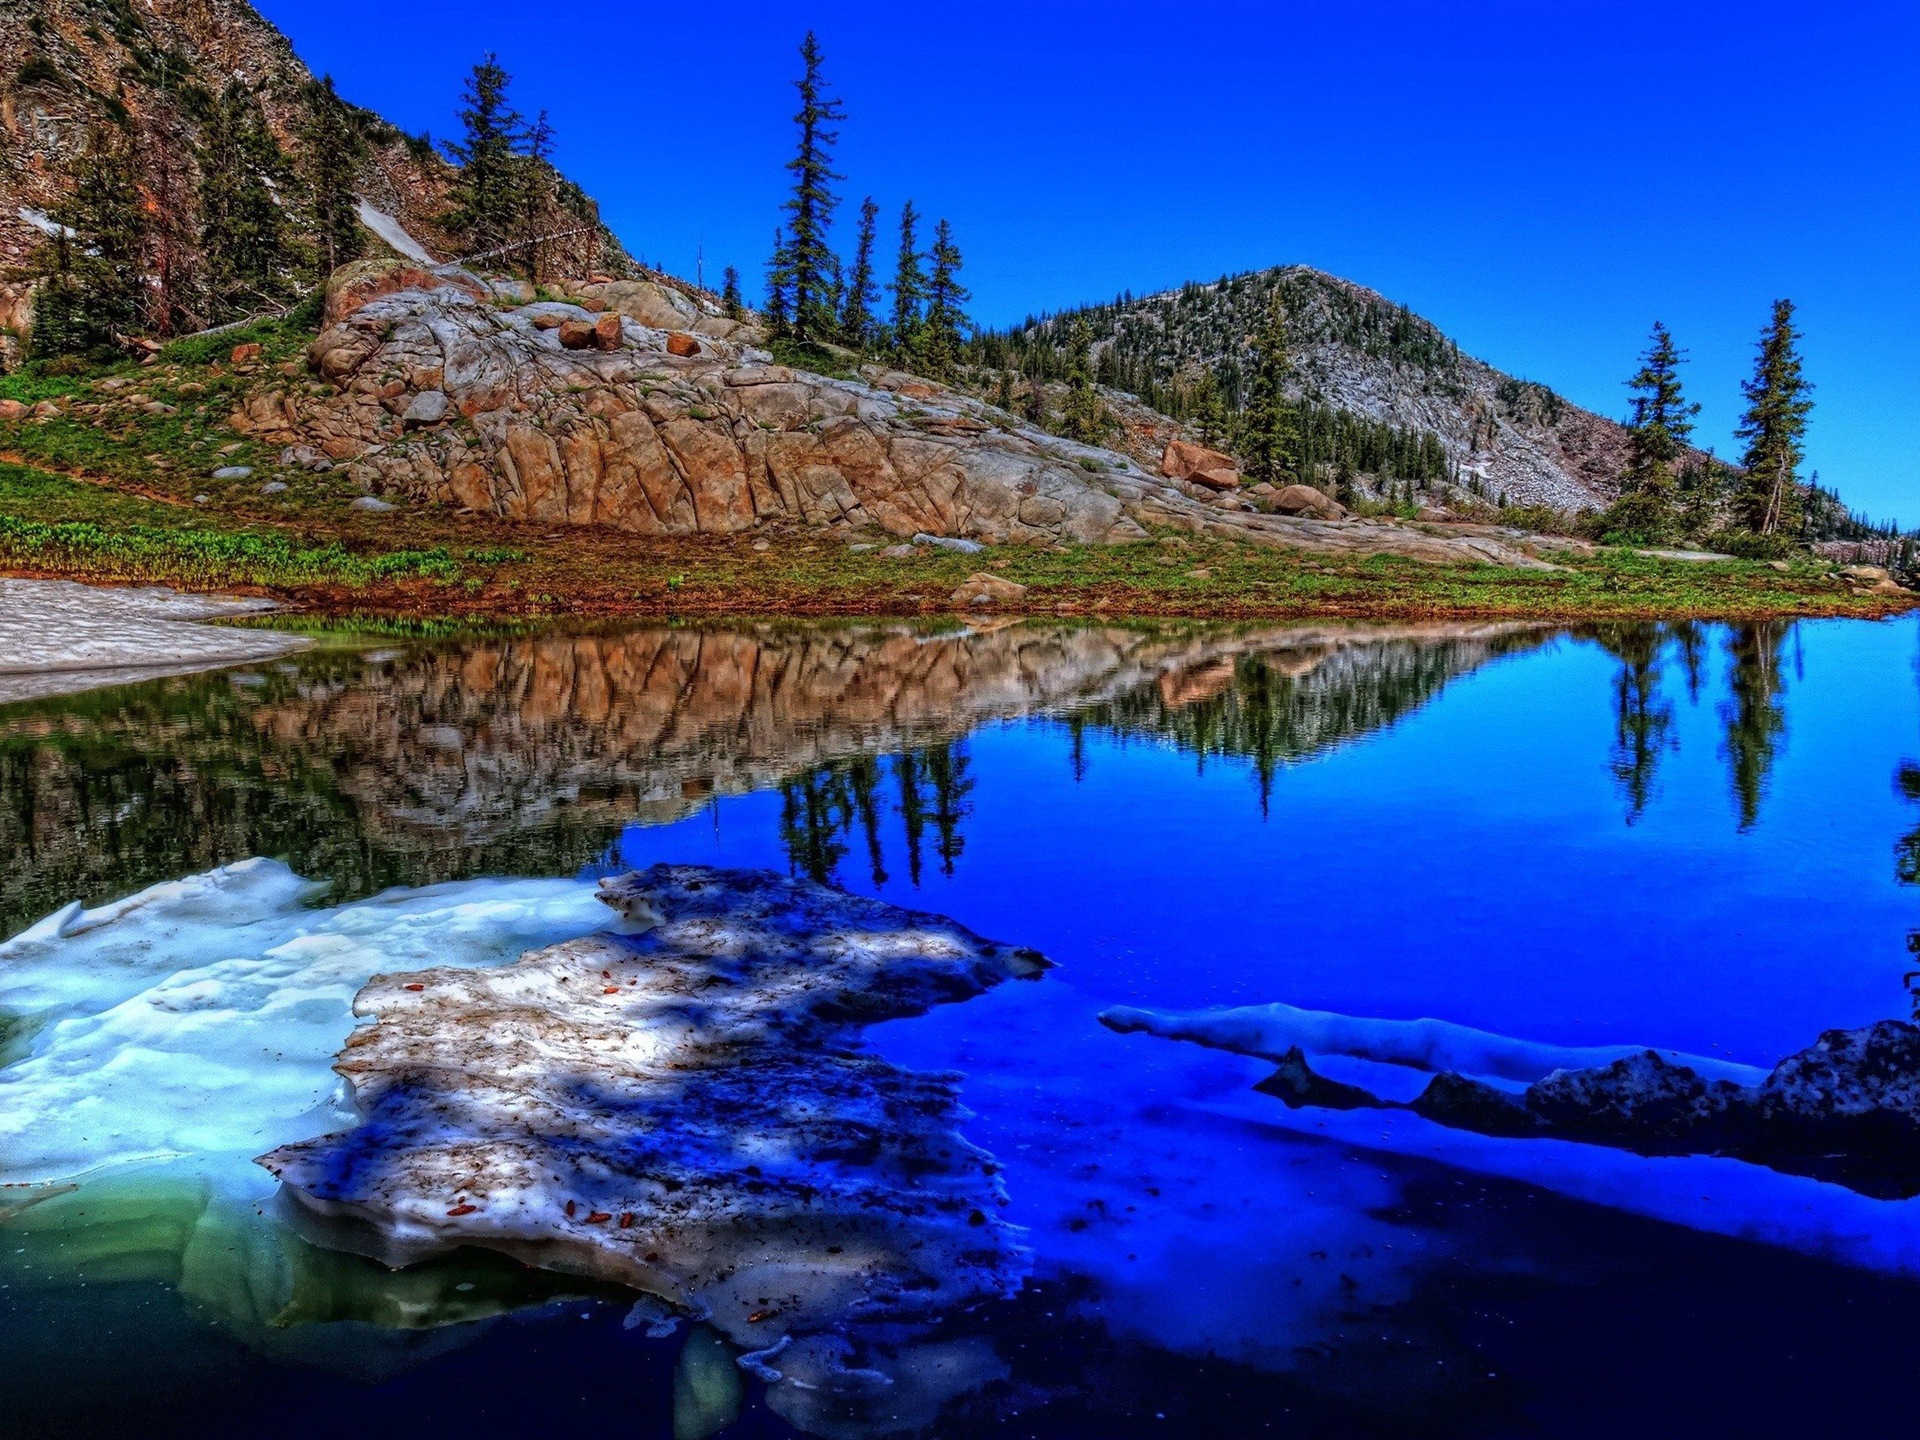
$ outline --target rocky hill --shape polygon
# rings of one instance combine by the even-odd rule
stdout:
[[[1408,433],[1414,441],[1433,435],[1445,452],[1450,483],[1491,499],[1575,509],[1604,505],[1614,497],[1625,457],[1626,431],[1622,425],[1575,406],[1542,384],[1514,378],[1466,354],[1434,325],[1359,285],[1301,266],[1291,265],[1031,319],[996,339],[1010,363],[1030,374],[1048,375],[1064,355],[1075,323],[1084,318],[1093,336],[1093,356],[1100,381],[1140,398],[1147,407],[1180,418],[1191,412],[1203,375],[1216,377],[1230,407],[1242,402],[1253,363],[1252,344],[1277,289],[1286,308],[1293,398]]]
[[[610,527],[642,534],[740,534],[771,523],[879,531],[959,545],[1113,543],[1165,529],[1336,554],[1389,554],[1430,561],[1482,561],[1538,569],[1545,541],[1508,532],[1428,529],[1324,516],[1258,513],[1244,499],[1189,480],[1148,472],[1122,454],[1050,435],[943,385],[871,364],[855,375],[821,376],[773,363],[752,326],[732,321],[681,292],[648,281],[548,281],[564,299],[536,299],[531,286],[444,267],[367,260],[341,269],[328,286],[324,327],[308,348],[309,375],[265,376],[229,420],[234,429],[282,449],[282,465],[337,465],[381,503],[439,504],[507,518]]]
[[[236,77],[256,99],[286,167],[277,195],[290,211],[300,206],[314,78],[282,33],[242,0],[10,0],[0,7],[0,329],[20,332],[30,320],[25,281],[53,229],[49,216],[71,192],[74,162],[96,131],[132,148],[148,208],[191,209],[204,156],[201,137],[215,97]],[[409,136],[370,111],[348,106],[348,115],[366,149],[355,183],[369,245],[424,262],[454,258],[461,246],[443,227],[454,171],[425,137]],[[582,191],[560,179],[556,201],[582,233],[555,243],[550,262],[569,274],[627,266],[626,257]],[[189,236],[198,233],[195,216],[171,216]]]

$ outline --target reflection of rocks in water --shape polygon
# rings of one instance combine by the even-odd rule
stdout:
[[[253,855],[271,855],[334,883],[337,898],[485,873],[570,874],[600,857],[625,824],[676,821],[720,795],[771,788],[824,764],[903,751],[925,751],[917,791],[937,800],[939,749],[982,722],[1045,711],[1086,710],[1081,722],[1142,730],[1262,760],[1298,758],[1391,721],[1457,675],[1544,633],[1517,626],[1095,627],[1034,623],[938,632],[914,625],[758,626],[547,635],[384,652],[370,659],[324,652],[258,674],[189,677],[10,711],[0,723],[0,860],[10,877],[0,900],[0,931],[9,931],[77,896],[92,901]],[[930,803],[943,867],[958,852]]]
[[[1009,978],[1036,978],[1048,964],[1035,953],[983,940],[950,921],[765,873],[659,866],[606,884],[602,894],[642,935],[600,935],[535,951],[494,972],[432,970],[375,979],[357,1003],[378,1022],[353,1034],[339,1062],[363,1119],[357,1130],[278,1149],[261,1162],[281,1177],[289,1216],[309,1235],[403,1265],[460,1245],[486,1246],[536,1265],[618,1281],[672,1300],[750,1351],[740,1362],[770,1382],[770,1404],[803,1428],[850,1437],[913,1428],[1002,1371],[984,1339],[930,1335],[939,1319],[1017,1290],[1029,1260],[998,1211],[1006,1203],[993,1158],[958,1136],[957,1076],[907,1072],[858,1049],[863,1026],[976,995]],[[702,1416],[725,1407],[690,1379]]]

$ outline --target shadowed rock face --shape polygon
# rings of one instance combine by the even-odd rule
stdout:
[[[1049,711],[1086,712],[1089,723],[1187,738],[1186,717],[1234,704],[1235,663],[1258,661],[1289,678],[1277,725],[1264,730],[1294,759],[1421,704],[1452,678],[1547,633],[1520,626],[1173,627],[1155,630],[1030,623],[941,632],[905,625],[688,628],[538,636],[354,657],[313,653],[285,672],[174,681],[60,707],[21,708],[0,719],[0,851],[10,882],[0,889],[0,930],[25,923],[78,896],[96,899],[257,854],[287,855],[302,873],[331,878],[338,897],[483,873],[568,874],[597,860],[626,824],[676,821],[720,795],[766,789],[822,763],[948,742],[987,721]],[[1238,710],[1204,731],[1210,746],[1256,733]]]
[[[310,346],[310,361],[330,392],[263,391],[251,397],[232,423],[272,441],[324,449],[367,489],[519,519],[615,528],[642,534],[737,533],[769,522],[876,527],[902,537],[924,532],[1001,543],[1108,543],[1144,538],[1147,525],[1331,552],[1395,554],[1432,561],[1483,561],[1537,568],[1547,563],[1502,538],[1433,535],[1406,527],[1248,514],[1204,485],[1149,475],[1118,454],[1049,436],[942,386],[870,367],[859,382],[792,371],[696,315],[682,330],[652,296],[611,287],[578,287],[585,303],[496,304],[482,280],[449,266],[430,271],[393,267],[380,274],[358,270],[330,290],[329,324]]]
[[[595,936],[535,951],[496,971],[441,969],[374,978],[355,1003],[375,1023],[354,1032],[338,1063],[363,1121],[356,1130],[279,1148],[260,1162],[281,1179],[290,1215],[308,1237],[405,1265],[464,1244],[500,1251],[535,1265],[627,1284],[665,1299],[757,1353],[743,1360],[770,1382],[769,1403],[805,1428],[850,1435],[919,1428],[948,1400],[1002,1373],[984,1339],[931,1338],[941,1320],[1019,1289],[1028,1256],[998,1212],[1006,1202],[993,1158],[959,1136],[958,1076],[910,1073],[860,1051],[863,1026],[973,997],[1010,978],[1038,978],[1049,964],[1037,953],[984,940],[951,921],[766,873],[662,865],[603,884],[602,897],[640,934]]]

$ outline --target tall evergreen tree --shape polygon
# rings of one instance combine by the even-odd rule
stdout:
[[[519,228],[525,249],[517,252],[535,282],[545,277],[547,241],[543,238],[559,229],[558,175],[553,166],[554,133],[547,111],[542,108],[524,134],[519,159]]]
[[[1283,485],[1294,476],[1298,460],[1298,430],[1294,411],[1287,401],[1284,384],[1291,370],[1285,334],[1286,314],[1281,294],[1277,286],[1271,293],[1262,327],[1254,342],[1254,375],[1243,420],[1244,437],[1241,448],[1246,456],[1248,474],[1258,480]]]
[[[149,217],[136,182],[134,157],[128,144],[101,128],[94,128],[72,166],[70,195],[50,216],[57,226],[46,267],[49,273],[37,300],[33,343],[36,354],[48,355],[105,350],[116,338],[137,328],[143,313],[144,261]]]
[[[831,281],[835,258],[826,238],[838,200],[831,185],[842,177],[831,169],[831,147],[838,142],[838,131],[830,127],[845,117],[839,99],[827,96],[821,71],[822,53],[813,31],[808,32],[800,48],[804,70],[796,84],[802,104],[793,118],[800,131],[796,154],[786,167],[793,177],[793,190],[783,205],[786,216],[783,264],[791,296],[791,325],[794,336],[803,341],[823,341],[836,333],[838,318],[832,310]]]
[[[357,218],[356,176],[367,147],[358,124],[338,95],[329,75],[308,87],[305,135],[305,173],[313,222],[313,247],[320,265],[328,272],[361,256],[366,238]]]
[[[890,289],[893,296],[891,338],[893,350],[902,360],[912,360],[921,349],[922,305],[926,284],[917,243],[917,224],[919,215],[909,200],[904,206],[901,215],[895,277]]]
[[[1745,473],[1736,500],[1741,523],[1758,535],[1791,534],[1798,530],[1801,504],[1797,468],[1804,456],[1803,441],[1808,416],[1813,406],[1810,383],[1804,379],[1791,300],[1775,301],[1770,322],[1761,335],[1753,377],[1742,384],[1748,407],[1736,433],[1748,444],[1742,462]]]
[[[1642,539],[1655,541],[1668,537],[1675,527],[1676,464],[1685,451],[1699,405],[1685,400],[1678,371],[1682,356],[1663,324],[1656,322],[1639,370],[1627,382],[1632,392],[1628,462],[1621,480],[1621,496],[1610,516],[1615,528]]]
[[[202,247],[217,314],[236,315],[283,299],[292,255],[291,227],[275,193],[275,185],[285,178],[285,160],[268,131],[257,100],[241,80],[231,80],[214,103],[202,132],[202,176],[200,190]]]
[[[135,160],[137,172],[144,177],[146,269],[149,279],[145,297],[145,326],[163,337],[201,328],[205,320],[198,209],[189,147],[181,128],[160,113],[144,117],[138,124]]]
[[[971,293],[959,283],[958,275],[963,263],[948,221],[942,218],[937,224],[930,256],[931,264],[926,293],[924,362],[928,374],[943,380],[951,377],[957,368],[969,321],[965,311]]]
[[[1107,427],[1107,417],[1094,384],[1091,350],[1092,337],[1090,325],[1083,314],[1075,318],[1069,337],[1067,385],[1068,391],[1062,414],[1062,430],[1067,437],[1084,444],[1099,444]]]
[[[840,323],[840,332],[843,343],[857,350],[867,350],[873,344],[875,324],[874,307],[880,298],[872,263],[879,207],[870,195],[862,202],[852,269],[847,281]]]
[[[745,312],[740,286],[740,276],[737,267],[729,265],[724,268],[721,301],[723,312],[728,319],[740,320]]]
[[[453,208],[445,220],[474,254],[491,250],[512,241],[521,210],[523,118],[511,107],[507,94],[511,77],[490,51],[472,69],[464,85],[459,116],[463,138],[443,143],[448,156],[460,168],[453,187]]]

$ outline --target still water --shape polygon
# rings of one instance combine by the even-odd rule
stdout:
[[[1187,1011],[1278,1002],[1368,1019],[1438,1018],[1548,1045],[1651,1045],[1765,1068],[1828,1029],[1911,1015],[1909,932],[1920,926],[1920,623],[1534,627],[747,626],[634,630],[316,651],[284,663],[0,707],[0,935],[14,936],[76,899],[91,907],[183,879],[108,927],[39,927],[0,955],[0,1426],[0,1434],[495,1434],[519,1426],[640,1435],[1599,1435],[1906,1425],[1911,1320],[1920,1310],[1920,1222],[1912,1208],[1721,1159],[1647,1159],[1580,1145],[1461,1137],[1410,1116],[1293,1111],[1251,1089],[1271,1064],[1098,1024],[1107,1006]],[[1020,1294],[949,1320],[950,1339],[988,1357],[937,1401],[835,1414],[775,1402],[710,1329],[630,1323],[631,1294],[472,1253],[398,1272],[301,1242],[278,1224],[254,1154],[343,1125],[327,1067],[351,1026],[350,997],[373,971],[497,962],[599,925],[590,879],[663,860],[775,868],[938,913],[1056,960],[1048,977],[871,1029],[867,1043],[896,1065],[965,1072],[966,1137],[994,1155],[1033,1258]]]

